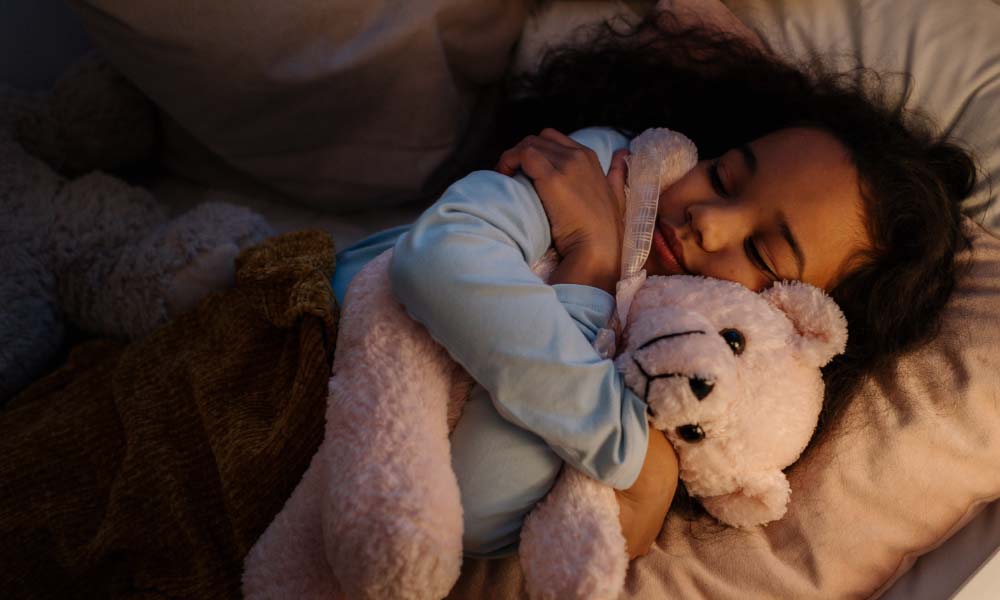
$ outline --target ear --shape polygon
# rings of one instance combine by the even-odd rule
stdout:
[[[709,513],[720,521],[728,525],[741,528],[747,528],[777,520],[785,514],[790,496],[790,487],[785,476],[781,471],[777,470],[754,475],[743,483],[743,487],[737,491],[729,494],[700,498],[701,503]]]
[[[824,366],[835,356],[844,351],[847,339],[847,321],[837,304],[824,292],[818,288],[801,282],[778,282],[760,294],[789,318],[799,335],[795,349],[799,352],[808,363],[820,367]]]

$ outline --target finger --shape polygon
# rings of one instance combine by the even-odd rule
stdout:
[[[521,143],[526,145],[551,154],[561,156],[566,156],[577,149],[585,147],[564,136],[562,137],[569,143],[565,143],[547,136],[537,135],[539,136],[528,136]]]
[[[571,150],[560,144],[537,136],[528,136],[511,149],[504,152],[501,156],[495,169],[505,175],[512,176],[520,169],[524,169],[525,153],[529,150],[542,154],[546,157],[550,165],[562,164],[566,162],[568,155]]]
[[[524,139],[512,148],[507,150],[502,153],[495,168],[498,171],[507,176],[513,176],[521,166],[523,158],[523,153],[531,136]]]
[[[538,180],[545,179],[551,176],[557,169],[553,154],[546,150],[541,149],[534,145],[528,145],[521,153],[521,168],[525,175],[534,181],[538,184]]]
[[[624,185],[627,179],[628,168],[626,159],[630,154],[628,149],[622,148],[613,153],[608,173],[608,178],[620,179],[622,185]]]
[[[557,143],[561,145],[574,148],[581,147],[582,145],[566,135],[553,128],[545,128],[539,133],[538,137]]]
[[[521,164],[521,151],[519,147],[515,147],[502,153],[494,170],[511,177],[515,175]]]
[[[607,180],[614,194],[621,212],[624,213],[625,205],[625,188],[627,181],[628,168],[626,159],[629,155],[628,149],[620,149],[613,154],[610,167],[607,176]]]
[[[533,180],[548,177],[555,169],[552,160],[551,154],[532,145],[518,146],[505,152],[501,157],[496,170],[507,176],[514,176],[519,169],[529,178]]]
[[[599,168],[603,171],[600,160],[595,151],[587,146],[576,141],[555,129],[547,128],[542,130],[538,137],[556,144],[565,149],[570,153],[566,155],[567,161],[559,164],[572,164],[569,162],[575,160],[577,165],[581,164],[580,160],[590,163],[591,166]]]

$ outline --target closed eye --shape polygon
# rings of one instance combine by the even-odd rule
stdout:
[[[724,198],[730,198],[730,192],[726,189],[719,172],[719,158],[710,163],[707,171],[712,188],[718,195]]]
[[[776,281],[780,279],[777,275],[767,264],[763,258],[753,238],[747,238],[744,242],[744,249],[748,258],[758,269],[762,271],[769,280]]]

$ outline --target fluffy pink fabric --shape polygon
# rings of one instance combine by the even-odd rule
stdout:
[[[817,288],[799,283],[778,283],[759,295],[736,283],[689,276],[651,277],[637,294],[631,306],[624,350],[615,361],[629,386],[648,402],[653,426],[665,432],[679,455],[682,478],[691,494],[701,498],[708,512],[729,525],[748,527],[775,520],[785,513],[790,491],[782,470],[797,459],[815,429],[824,394],[820,368],[845,347],[847,322],[832,300]],[[711,391],[699,399],[692,389],[693,377],[709,384]],[[686,439],[681,430],[697,426],[704,438],[693,441]],[[722,334],[737,332],[742,341],[737,352]]]
[[[331,598],[341,589],[350,598],[439,598],[445,596],[460,574],[462,515],[457,484],[451,468],[448,440],[448,404],[466,384],[454,380],[465,375],[392,298],[387,275],[390,254],[386,253],[371,262],[350,286],[344,304],[330,386],[325,439],[291,499],[249,554],[245,564],[244,591],[246,598]]]
[[[617,598],[623,587],[628,564],[625,542],[619,523],[619,509],[613,490],[567,466],[552,490],[527,518],[522,530],[519,552],[528,595],[532,598],[557,600],[567,598]]]
[[[345,301],[331,380],[324,441],[291,499],[247,556],[243,590],[247,598],[444,598],[458,578],[461,564],[462,513],[457,483],[451,470],[448,436],[472,382],[392,297],[387,276],[390,252],[371,262],[351,283]],[[649,401],[654,425],[666,431],[681,457],[682,476],[693,494],[707,496],[706,506],[724,521],[741,526],[761,523],[783,515],[789,492],[781,469],[796,459],[814,427],[822,396],[818,367],[842,347],[846,335],[840,311],[819,290],[801,285],[779,285],[761,296],[734,283],[682,276],[649,278],[634,297],[625,334],[626,347],[616,360],[630,387]],[[628,564],[613,491],[567,467],[554,489],[529,517],[522,532],[521,558],[529,595],[535,598],[615,598],[621,593]],[[705,432],[705,439],[693,443],[678,436],[678,426],[696,422]],[[740,329],[746,343],[737,354],[718,332]],[[712,393],[698,399],[690,383],[694,377],[712,383]],[[551,254],[536,269],[543,277],[555,261]],[[698,335],[673,335],[697,329]]]

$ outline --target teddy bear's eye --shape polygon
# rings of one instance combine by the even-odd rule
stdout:
[[[735,355],[739,355],[743,353],[746,343],[744,335],[739,330],[731,328],[728,328],[720,331],[720,334],[729,346]]]
[[[689,377],[689,386],[696,398],[700,401],[706,398],[711,393],[714,388],[714,383],[698,377]]]
[[[690,443],[696,443],[701,441],[705,437],[705,433],[699,424],[687,424],[676,428],[676,433],[684,440]]]

